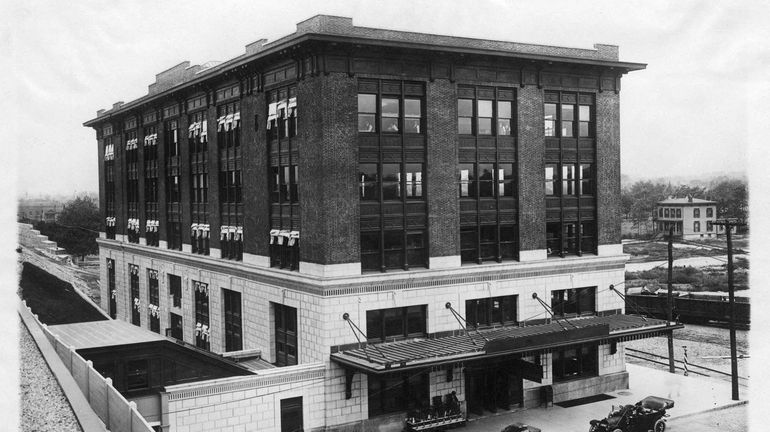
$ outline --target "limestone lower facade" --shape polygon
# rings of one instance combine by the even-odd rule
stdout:
[[[492,405],[509,409],[524,408],[628,388],[623,342],[606,339],[584,344],[595,359],[593,366],[566,365],[563,349],[577,344],[579,354],[581,341],[520,354],[516,359],[543,369],[536,379],[527,379],[505,364],[510,357],[488,360],[443,359],[406,372],[374,373],[335,361],[330,354],[358,348],[374,353],[379,344],[365,340],[375,313],[420,306],[424,312],[424,327],[418,337],[390,338],[384,335],[381,345],[437,340],[448,335],[475,335],[455,316],[468,317],[468,307],[480,299],[505,299],[515,306],[513,323],[492,327],[490,331],[524,328],[552,322],[553,299],[582,288],[591,291],[590,315],[622,314],[624,300],[608,287],[623,282],[625,255],[578,257],[567,259],[466,266],[452,270],[429,270],[345,277],[323,278],[291,272],[136,245],[100,240],[101,273],[101,307],[115,316],[149,330],[157,316],[156,332],[173,335],[172,320],[181,317],[181,330],[174,336],[194,346],[200,339],[200,302],[196,308],[196,293],[202,284],[207,287],[208,320],[207,349],[219,355],[227,351],[226,293],[240,293],[240,350],[261,353],[262,360],[280,366],[247,376],[167,387],[162,395],[161,424],[164,431],[227,430],[282,431],[282,421],[298,421],[303,430],[376,430],[381,427],[402,430],[408,415],[454,393],[463,416],[480,415]],[[404,377],[423,376],[420,406],[392,406],[392,401],[383,401],[380,382],[390,382],[392,376]],[[500,396],[492,402],[477,388],[492,379]],[[150,308],[150,274],[157,275],[158,304]],[[287,342],[284,310],[296,311],[295,328],[287,331],[292,341]],[[170,279],[178,276],[182,291],[173,296]],[[570,317],[560,323],[569,330]],[[506,373],[488,372],[501,367]]]

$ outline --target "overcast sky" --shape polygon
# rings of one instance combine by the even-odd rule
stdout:
[[[271,41],[294,31],[296,23],[319,13],[353,17],[353,25],[511,41],[589,48],[595,43],[619,44],[621,61],[648,63],[647,69],[624,76],[621,94],[622,173],[636,178],[746,171],[748,132],[749,92],[758,88],[751,81],[760,77],[757,66],[768,66],[767,37],[759,31],[768,24],[758,8],[747,2],[637,1],[531,1],[398,1],[376,2],[327,1],[214,2],[102,1],[45,2],[31,1],[6,3],[11,31],[4,34],[3,42],[10,42],[11,64],[18,80],[11,90],[11,111],[3,117],[14,119],[11,129],[17,151],[18,190],[22,193],[67,193],[97,190],[97,156],[94,130],[81,126],[101,108],[110,108],[115,101],[130,101],[145,94],[156,73],[187,59],[196,65],[211,60],[227,60],[244,52],[244,45],[264,37]]]

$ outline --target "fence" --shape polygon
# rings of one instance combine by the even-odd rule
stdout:
[[[93,367],[92,362],[84,359],[71,347],[67,347],[49,330],[45,324],[40,323],[27,306],[24,301],[19,313],[27,327],[36,326],[45,336],[49,343],[73,378],[93,410],[111,432],[153,432],[152,428],[139,413],[134,402],[127,401],[112,385],[111,379],[102,377]],[[45,342],[36,339],[38,345]]]

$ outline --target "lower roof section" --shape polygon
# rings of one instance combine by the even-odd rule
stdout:
[[[47,326],[49,330],[55,335],[67,346],[77,350],[84,349],[124,345],[167,340],[165,337],[121,320],[102,320],[96,321]]]
[[[616,314],[555,320],[547,324],[527,326],[513,326],[467,332],[463,334],[429,339],[424,338],[370,345],[364,344],[360,347],[331,354],[331,359],[347,368],[370,374],[378,374],[413,369],[462,361],[478,360],[509,355],[525,355],[574,344],[591,342],[608,343],[663,335],[685,326],[681,324],[631,315]]]

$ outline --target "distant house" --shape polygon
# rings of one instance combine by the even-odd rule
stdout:
[[[716,202],[695,198],[689,196],[684,198],[676,198],[670,197],[657,203],[654,215],[654,224],[656,232],[668,233],[671,227],[675,236],[690,240],[705,238],[712,238],[725,233],[723,227],[714,225],[717,215]]]
[[[63,208],[62,204],[56,201],[43,199],[21,199],[18,204],[18,220],[27,220],[35,222],[41,221],[46,222],[56,222],[59,214]]]

